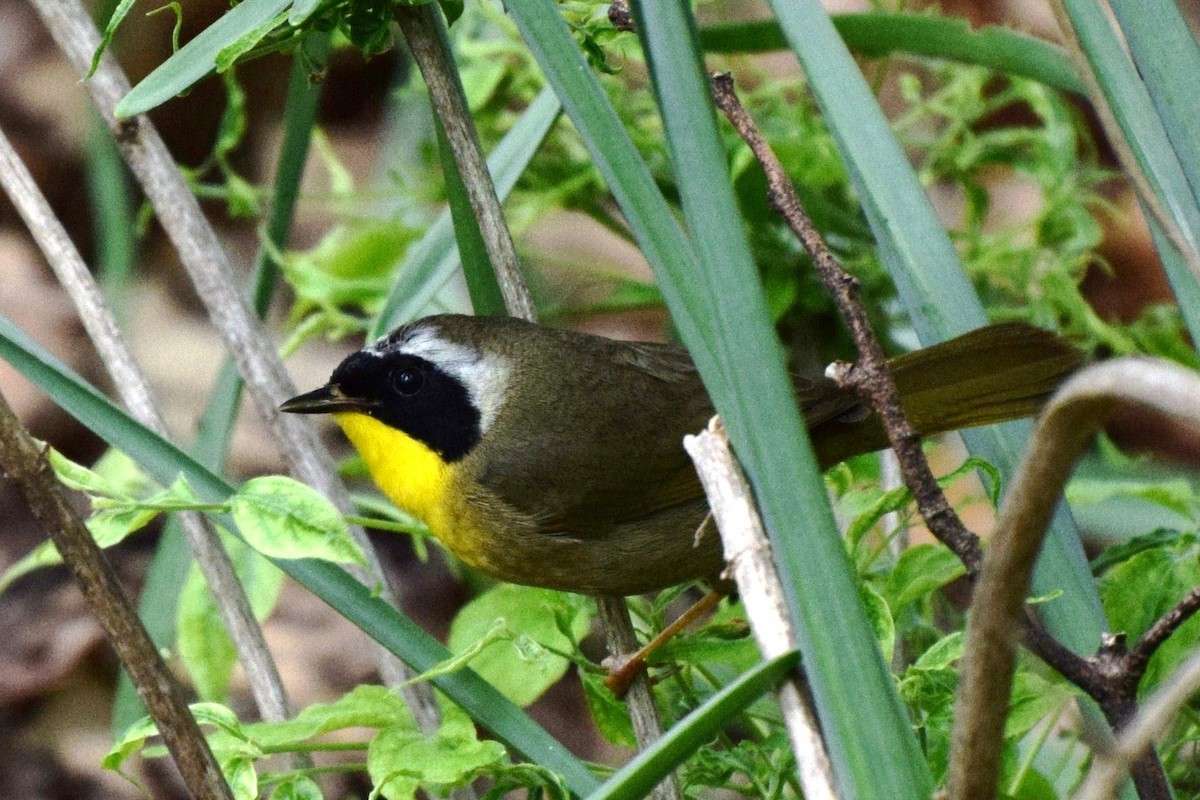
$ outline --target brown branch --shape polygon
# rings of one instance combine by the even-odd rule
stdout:
[[[769,203],[778,211],[809,254],[849,329],[859,354],[858,364],[843,373],[844,383],[863,396],[880,417],[907,485],[913,494],[918,510],[932,533],[961,559],[971,575],[978,573],[981,553],[978,537],[967,529],[950,505],[931,470],[922,450],[919,437],[905,416],[883,349],[874,333],[859,297],[860,283],[842,268],[828,248],[803,208],[784,168],[738,99],[731,76],[726,73],[711,76],[713,95],[717,104],[752,151],[767,176]]]
[[[1200,382],[1194,374],[1178,366],[1144,358],[1123,358],[1088,367],[1070,378],[1047,405],[1037,423],[1029,449],[1015,475],[977,583],[969,617],[954,732],[950,785],[955,798],[994,798],[1002,746],[996,731],[1002,731],[1011,690],[1017,632],[1025,613],[1030,576],[1048,523],[1070,471],[1116,400],[1125,400],[1200,423]],[[1110,725],[1119,733],[1136,711],[1136,683],[1121,636],[1108,636],[1074,681],[1098,703]],[[1171,795],[1164,773],[1151,748],[1137,752],[1131,773],[1141,798],[1165,798]]]
[[[75,511],[55,477],[43,450],[32,440],[0,394],[0,469],[12,480],[47,533],[80,586],[86,602],[99,621],[159,730],[192,797],[231,800],[231,793],[195,719],[191,716],[182,692],[138,618],[106,558]]]
[[[1129,651],[1125,659],[1125,668],[1137,672],[1137,681],[1141,678],[1152,656],[1166,640],[1200,609],[1200,586],[1190,592],[1169,611],[1157,620],[1139,639]]]

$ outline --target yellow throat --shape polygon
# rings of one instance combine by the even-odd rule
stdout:
[[[447,529],[446,502],[450,479],[448,465],[427,446],[404,433],[364,414],[348,412],[333,414],[334,419],[363,458],[375,482],[388,498],[399,507],[423,520],[435,535],[441,537]]]

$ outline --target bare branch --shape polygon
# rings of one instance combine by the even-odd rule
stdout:
[[[735,580],[761,653],[767,660],[796,649],[795,634],[787,608],[782,586],[771,555],[771,549],[747,479],[735,459],[720,419],[715,417],[700,435],[684,437],[684,446],[694,462],[722,539],[727,569]],[[777,696],[792,743],[804,796],[810,800],[835,800],[839,797],[834,776],[802,670],[781,683]]]
[[[599,618],[606,635],[609,657],[619,664],[622,656],[636,652],[639,648],[638,643],[624,598],[599,595],[595,598]],[[662,736],[663,728],[654,700],[648,676],[643,669],[633,679],[628,688],[627,700],[636,739],[640,749],[644,749]],[[682,794],[676,775],[672,772],[653,790],[652,797],[656,800],[681,800]]]
[[[0,469],[13,481],[48,534],[77,581],[91,610],[97,617],[109,641],[128,672],[159,729],[191,795],[206,800],[231,800],[231,793],[199,727],[189,711],[182,692],[138,618],[105,557],[67,499],[43,451],[30,438],[0,394]]]
[[[63,286],[67,289],[123,403],[142,424],[165,438],[170,436],[153,400],[147,382],[122,335],[116,321],[92,275],[7,138],[0,131],[0,180]],[[249,681],[260,713],[265,720],[280,721],[292,716],[288,700],[277,669],[235,571],[215,532],[198,512],[181,513],[180,520],[189,545],[211,589],[221,615]]]
[[[859,354],[859,363],[846,374],[846,383],[859,392],[879,415],[899,463],[906,484],[912,492],[919,512],[933,534],[959,556],[971,574],[977,572],[981,557],[978,537],[968,531],[950,505],[931,470],[921,448],[919,436],[905,417],[886,358],[859,299],[859,282],[843,270],[804,211],[784,168],[738,99],[729,74],[712,75],[712,91],[717,104],[752,151],[767,176],[769,202],[781,215],[809,254],[850,331]]]

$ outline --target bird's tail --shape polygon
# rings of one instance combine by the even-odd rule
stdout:
[[[1085,354],[1055,333],[1023,323],[1004,323],[982,328],[951,340],[898,357],[889,361],[906,416],[919,434],[930,435],[1034,415],[1062,381],[1083,363]],[[811,431],[823,466],[828,466],[853,455],[887,447],[887,439],[879,420],[873,415],[855,420],[851,414],[824,422]]]

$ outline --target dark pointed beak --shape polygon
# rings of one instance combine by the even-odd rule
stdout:
[[[291,398],[280,405],[279,410],[286,413],[318,414],[357,410],[362,410],[367,404],[361,400],[345,395],[335,383],[327,385],[307,393]]]

